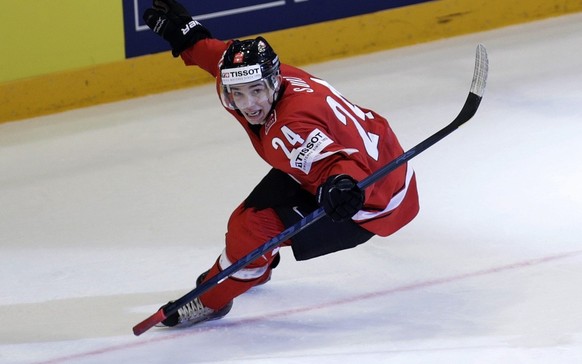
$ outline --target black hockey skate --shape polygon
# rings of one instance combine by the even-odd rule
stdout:
[[[218,310],[214,310],[203,305],[199,298],[195,298],[195,299],[182,307],[175,313],[171,315],[160,323],[157,327],[174,327],[179,328],[191,326],[202,322],[220,319],[230,312],[234,301],[231,301],[224,307]],[[167,304],[173,303],[171,301]],[[166,305],[161,307],[168,306]]]

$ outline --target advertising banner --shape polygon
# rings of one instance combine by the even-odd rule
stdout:
[[[199,21],[209,29],[214,37],[225,40],[244,37],[250,35],[285,29],[384,10],[394,8],[426,2],[435,0],[282,0],[278,1],[268,0],[230,0],[214,1],[182,0],[181,2],[189,11],[193,18]],[[152,5],[152,0],[123,0],[125,43],[126,58],[170,50],[168,44],[152,33],[142,19],[143,11]]]

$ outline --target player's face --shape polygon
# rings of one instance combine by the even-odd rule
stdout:
[[[261,80],[260,80],[255,82],[247,84],[232,85],[230,88],[230,92],[233,99],[234,103],[249,123],[256,125],[264,124],[273,104],[273,91]]]

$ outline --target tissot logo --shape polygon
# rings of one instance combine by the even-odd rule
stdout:
[[[251,82],[262,78],[262,74],[261,69],[259,65],[254,65],[250,66],[235,68],[230,68],[221,70],[222,83],[226,85],[231,85],[235,84]]]
[[[311,133],[308,141],[304,146],[294,151],[295,157],[294,162],[297,167],[302,168],[306,156],[308,155],[319,146],[321,140],[326,136],[320,131],[316,128],[315,134]]]
[[[333,142],[325,133],[318,129],[314,129],[308,136],[302,145],[291,152],[290,161],[291,167],[301,170],[308,174],[313,163],[330,155],[334,153],[325,153],[324,149]]]
[[[238,77],[244,77],[254,75],[260,72],[260,69],[250,69],[248,70],[235,71],[225,72],[223,70],[223,77],[225,78]]]

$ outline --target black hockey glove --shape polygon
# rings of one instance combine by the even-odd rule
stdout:
[[[167,41],[168,41],[172,48],[172,53],[174,57],[178,57],[183,51],[192,46],[200,40],[212,37],[209,31],[198,22],[194,20],[185,8],[180,4],[174,0],[153,0],[153,8],[149,8],[144,12],[143,18],[148,27]]]
[[[335,222],[347,221],[363,207],[365,194],[357,185],[357,181],[347,174],[330,176],[318,189],[317,194],[317,201],[324,209],[327,215]]]

